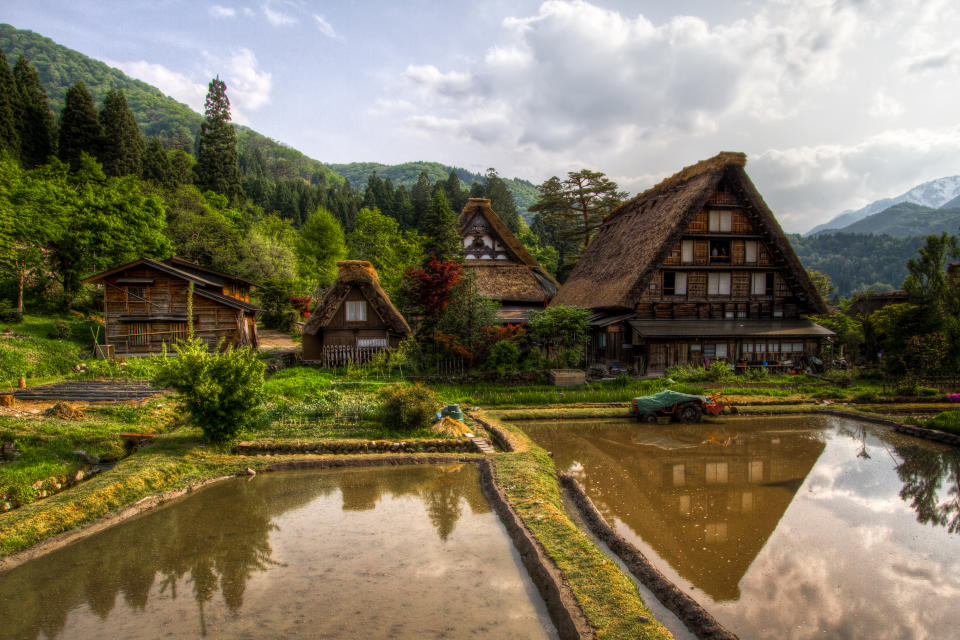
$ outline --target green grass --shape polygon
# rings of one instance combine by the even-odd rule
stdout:
[[[960,435],[960,410],[951,410],[942,412],[930,419],[922,422],[923,428],[933,429]]]
[[[0,338],[0,388],[14,386],[21,375],[30,380],[65,375],[72,372],[74,366],[84,359],[92,356],[93,337],[90,331],[99,325],[87,319],[73,315],[46,317],[25,314],[23,322],[15,324],[0,323],[0,333],[8,329],[26,338]],[[61,340],[47,337],[58,321],[64,322],[70,330],[70,336]]]
[[[84,409],[85,417],[79,420],[66,420],[53,417],[19,418],[0,416],[0,442],[13,443],[20,455],[9,462],[0,465],[0,500],[9,502],[14,506],[31,503],[37,500],[41,491],[53,492],[58,488],[54,485],[73,475],[86,464],[72,452],[82,450],[105,461],[121,459],[126,453],[119,433],[133,431],[162,432],[169,418],[169,413],[152,405],[141,407],[118,405],[106,407]],[[38,482],[42,483],[40,487],[33,486]]]
[[[667,388],[684,393],[701,394],[705,392],[697,385],[678,383],[670,383],[663,378],[647,380],[630,380],[625,384],[619,381],[594,382],[575,387],[559,387],[544,385],[512,385],[491,383],[429,384],[445,402],[454,402],[466,406],[506,407],[511,406],[541,406],[545,405],[620,402],[628,402],[637,396],[659,392]]]

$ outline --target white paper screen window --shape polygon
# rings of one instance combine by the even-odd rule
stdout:
[[[731,225],[732,215],[730,211],[711,211],[709,214],[709,231],[714,232],[730,232],[732,227]]]
[[[363,348],[386,347],[388,346],[386,338],[357,338],[357,346]]]
[[[745,263],[757,263],[757,241],[745,241]]]
[[[766,291],[766,273],[752,273],[752,294],[757,295],[765,295]]]
[[[679,272],[675,274],[675,287],[674,291],[675,295],[685,295],[687,292],[687,273],[683,272]]]
[[[731,273],[710,273],[708,280],[708,295],[729,295],[730,291]]]
[[[682,240],[682,254],[681,259],[684,264],[689,264],[693,263],[694,259],[694,242],[691,240]]]
[[[366,305],[365,301],[348,301],[346,304],[346,321],[351,322],[361,322],[366,321],[367,317],[366,310]]]

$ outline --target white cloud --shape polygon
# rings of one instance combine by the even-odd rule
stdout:
[[[128,75],[143,81],[156,87],[165,94],[187,105],[196,111],[202,112],[207,88],[205,83],[196,81],[185,74],[171,70],[163,65],[140,60],[126,62],[104,61],[109,65],[119,69]]]
[[[162,65],[141,60],[126,62],[106,61],[111,65],[136,78],[155,86],[164,93],[202,113],[209,79],[218,74],[227,85],[233,120],[240,124],[249,124],[248,113],[255,111],[270,103],[272,88],[272,73],[260,70],[255,54],[248,49],[242,48],[225,57],[204,53],[204,63],[207,68],[190,75],[172,70]]]
[[[215,69],[228,86],[228,96],[231,102],[233,119],[240,124],[249,124],[248,113],[257,110],[270,103],[272,87],[272,73],[258,69],[258,62],[254,53],[250,49],[240,48],[224,58],[207,54],[207,64]]]
[[[296,17],[271,8],[269,4],[264,4],[261,8],[269,23],[275,27],[289,26],[297,23],[299,21]]]
[[[904,111],[903,105],[896,99],[881,91],[875,94],[870,108],[867,113],[873,117],[882,118],[887,118],[901,115]]]
[[[336,37],[335,31],[331,24],[326,20],[324,16],[317,14],[313,14],[313,17],[316,23],[318,30],[324,35],[330,38]]]
[[[218,5],[213,5],[209,7],[208,12],[211,17],[218,19],[232,18],[236,17],[236,9],[230,7],[226,7]]]
[[[255,17],[255,13],[252,8],[246,7],[242,9],[244,16],[250,17]]]

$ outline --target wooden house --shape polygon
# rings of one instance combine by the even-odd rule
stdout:
[[[250,303],[250,291],[256,284],[241,278],[209,269],[178,258],[171,258],[163,261],[141,259],[86,278],[83,282],[103,285],[104,291],[105,349],[117,355],[140,355],[161,353],[164,344],[169,348],[177,341],[187,337],[187,306],[189,283],[194,284],[193,307],[194,333],[213,347],[223,340],[225,345],[257,347],[256,318],[261,309]]]
[[[833,334],[804,316],[827,311],[824,303],[771,212],[744,170],[746,156],[740,153],[723,153],[687,168],[628,201],[609,215],[551,304],[583,306],[594,311],[592,340],[588,348],[588,361],[655,373],[675,364],[706,365],[716,361],[747,365],[775,364],[819,353],[822,340]]]
[[[362,362],[379,349],[397,346],[402,339],[411,333],[411,329],[380,285],[377,272],[368,261],[351,260],[338,262],[338,278],[315,308],[303,329],[303,360],[319,362],[326,366],[336,366],[350,362]]]
[[[857,295],[854,300],[846,310],[846,314],[852,317],[858,317],[865,318],[874,312],[890,305],[907,303],[909,300],[909,294],[904,290],[896,290],[896,291],[877,293],[868,293]]]
[[[459,227],[462,240],[466,267],[475,274],[481,295],[501,303],[499,314],[502,322],[513,324],[525,323],[528,319],[530,310],[543,310],[560,287],[557,281],[542,268],[491,207],[490,199],[483,198],[470,198],[459,215]]]

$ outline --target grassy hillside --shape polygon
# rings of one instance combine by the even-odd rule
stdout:
[[[842,233],[871,234],[885,234],[897,237],[924,236],[944,232],[955,233],[960,225],[960,208],[932,208],[908,202],[902,202],[854,223],[842,229]]]
[[[116,69],[28,30],[19,30],[8,24],[0,24],[0,45],[11,67],[20,55],[24,55],[37,72],[48,95],[50,106],[58,116],[63,106],[66,91],[79,80],[83,81],[99,107],[108,91],[113,88],[123,90],[131,110],[144,134],[168,137],[179,135],[193,139],[202,121],[201,115],[148,84],[130,77]],[[266,171],[275,178],[288,177],[292,174],[309,181],[316,172],[323,175],[328,183],[342,183],[343,179],[320,162],[248,128],[237,126],[241,153],[247,148],[259,148],[266,161]]]
[[[435,162],[417,161],[393,165],[389,165],[373,162],[357,162],[346,164],[327,164],[329,168],[345,178],[356,188],[362,190],[370,175],[375,171],[380,178],[390,179],[394,186],[405,185],[408,189],[415,184],[421,172],[425,172],[432,182],[447,180],[450,172],[454,171],[463,183],[468,186],[483,179],[482,175],[457,167],[452,167]],[[537,199],[538,193],[535,185],[527,180],[515,178],[502,178],[513,197],[519,212],[528,219],[527,211]]]
[[[798,234],[788,234],[789,238],[804,267],[826,273],[831,279],[841,297],[847,297],[861,287],[882,284],[898,289],[907,275],[906,260],[917,255],[917,250],[926,243],[923,237],[900,238],[887,235],[859,234],[826,232],[804,238]]]

